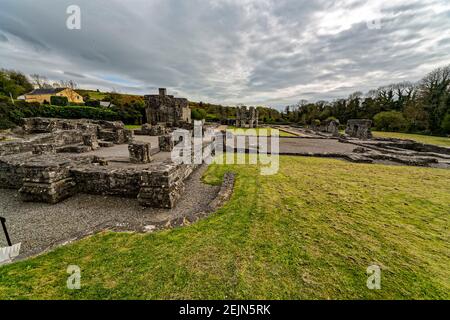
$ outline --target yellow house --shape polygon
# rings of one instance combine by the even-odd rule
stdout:
[[[73,90],[69,88],[50,88],[46,89],[36,89],[29,93],[25,95],[25,101],[30,102],[49,103],[51,96],[62,96],[67,97],[69,102],[74,103],[84,103],[83,97]]]

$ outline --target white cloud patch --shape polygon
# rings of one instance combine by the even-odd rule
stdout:
[[[73,3],[67,0],[1,0],[0,5],[0,67],[18,69],[28,73],[40,73],[51,79],[74,79],[83,87],[146,94],[161,86],[193,100],[232,104],[242,103],[281,106],[303,99],[314,100],[344,97],[354,91],[366,91],[381,85],[404,80],[416,80],[435,67],[450,63],[450,5],[447,0],[391,0],[387,1],[329,0],[189,0],[102,0],[96,1],[78,0],[77,4],[81,9],[81,30],[67,30],[66,25],[66,8]],[[375,20],[380,22],[380,29],[369,28],[367,23]]]

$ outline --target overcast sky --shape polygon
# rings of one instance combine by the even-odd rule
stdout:
[[[305,99],[311,101],[344,97],[355,91],[367,91],[382,85],[405,80],[416,81],[434,68],[450,63],[450,0],[372,0],[368,1],[352,0],[333,1],[325,0],[116,0],[0,0],[0,67],[20,70],[27,74],[39,73],[53,80],[75,80],[81,87],[120,92],[146,94],[154,92],[159,87],[167,87],[170,93],[185,97],[193,101],[206,101],[231,105],[241,103],[252,105],[261,104],[278,107]],[[69,30],[65,24],[69,16],[66,12],[68,5],[78,5],[81,10],[81,30]]]

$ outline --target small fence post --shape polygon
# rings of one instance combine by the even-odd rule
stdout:
[[[0,217],[0,219],[4,233],[8,244],[8,246],[12,246],[12,244],[10,240],[9,235],[7,231],[6,224],[6,219],[2,217]]]

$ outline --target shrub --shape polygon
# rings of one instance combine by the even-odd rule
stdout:
[[[85,103],[86,106],[98,108],[100,107],[100,101],[96,100],[86,100]]]
[[[105,120],[112,121],[121,120],[120,115],[116,112],[108,109],[96,108],[81,106],[57,106],[41,105],[38,103],[29,103],[22,101],[17,101],[14,106],[10,103],[0,102],[0,117],[3,121],[2,126],[11,127],[11,124],[20,124],[22,118],[33,117],[50,117],[57,118],[80,119],[82,118],[98,120]]]
[[[64,96],[51,96],[50,99],[50,103],[51,105],[60,106],[67,106],[69,103],[68,98]]]
[[[3,130],[12,128],[16,126],[15,123],[12,122],[8,119],[1,117],[0,120],[0,130]]]
[[[206,118],[207,116],[207,114],[205,110],[203,109],[193,109],[191,112],[191,118],[194,120],[202,120]]]
[[[444,133],[450,134],[450,113],[447,113],[443,120],[441,124],[441,128],[443,129]]]
[[[386,112],[380,112],[374,116],[374,123],[377,130],[386,131],[402,131],[407,129],[407,122],[402,113],[395,111],[388,111]]]

